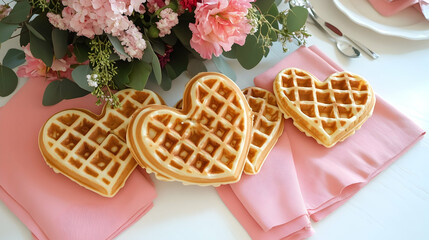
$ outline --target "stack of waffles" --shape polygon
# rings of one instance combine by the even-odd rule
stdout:
[[[362,78],[354,74],[343,72],[332,75],[324,82],[319,81],[309,73],[294,67],[280,72],[274,82],[274,94],[266,90],[254,87],[242,90],[226,76],[218,73],[200,73],[190,80],[186,86],[183,98],[174,108],[166,106],[158,95],[150,91],[122,90],[117,93],[122,107],[115,109],[106,104],[101,115],[96,115],[84,109],[71,109],[62,111],[49,118],[40,131],[39,146],[46,163],[56,171],[65,175],[79,184],[103,196],[113,197],[123,185],[137,164],[164,181],[179,181],[185,184],[207,185],[216,186],[238,182],[243,172],[247,174],[256,174],[260,171],[267,156],[283,132],[284,124],[283,117],[293,119],[295,126],[324,146],[331,147],[354,133],[372,113],[375,102],[374,94],[369,84]]]
[[[238,181],[244,169],[247,173],[254,174],[258,172],[269,151],[274,145],[282,131],[283,125],[281,113],[276,105],[274,94],[261,89],[251,88],[246,90],[244,95],[237,85],[224,75],[216,73],[201,73],[189,81],[186,87],[183,100],[178,108],[172,108],[154,105],[145,107],[138,111],[131,120],[127,134],[127,142],[138,163],[150,172],[154,172],[158,179],[180,181],[186,184],[209,185],[217,186]]]

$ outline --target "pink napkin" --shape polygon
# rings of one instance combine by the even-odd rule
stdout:
[[[38,132],[45,121],[52,115],[61,110],[75,107],[88,109],[97,114],[101,112],[101,107],[95,106],[95,98],[91,95],[78,99],[63,101],[55,106],[47,107],[41,105],[43,93],[48,81],[37,79],[30,79],[4,107],[0,108],[0,198],[8,207],[28,228],[36,239],[111,239],[140,218],[153,206],[152,202],[156,195],[153,184],[148,176],[136,170],[131,174],[124,187],[112,198],[105,198],[76,184],[61,174],[56,174],[44,161],[39,151],[38,144]]]
[[[391,16],[413,5],[416,9],[420,10],[419,4],[416,4],[420,1],[418,0],[397,0],[393,1],[383,0],[368,0],[369,2],[377,12],[384,16]]]
[[[290,119],[286,120],[283,134],[267,158],[263,168],[259,174],[254,176],[243,176],[241,181],[235,184],[217,188],[219,195],[227,206],[253,239],[302,239],[311,235],[312,231],[309,219],[319,221],[340,206],[373,178],[424,136],[425,132],[408,118],[386,102],[381,97],[377,96],[377,101],[373,115],[356,133],[344,141],[329,149],[320,145],[313,139],[296,129]],[[279,71],[287,67],[297,67],[309,71],[321,80],[326,79],[329,75],[342,69],[322,53],[315,46],[309,48],[301,47],[266,72],[258,76],[254,80],[256,86],[272,90],[272,82]]]

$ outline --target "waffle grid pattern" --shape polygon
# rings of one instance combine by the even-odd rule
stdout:
[[[56,159],[62,159],[60,163],[70,169],[76,169],[84,174],[84,177],[89,179],[103,186],[107,189],[111,189],[121,175],[127,165],[135,162],[125,143],[114,135],[108,133],[109,129],[101,125],[97,125],[97,122],[86,116],[76,114],[73,110],[63,112],[60,116],[50,119],[48,133],[47,143],[56,155]]]
[[[164,161],[168,165],[184,173],[191,175],[215,175],[229,173],[234,170],[233,164],[241,144],[244,127],[243,119],[238,101],[233,93],[220,82],[216,80],[206,80],[203,84],[199,83],[196,85],[198,98],[187,120],[183,120],[180,115],[158,115],[153,118],[157,121],[152,121],[147,124],[147,130],[155,146],[156,152],[160,160]]]
[[[123,90],[116,93],[118,97],[121,104],[121,108],[115,109],[111,108],[108,104],[106,113],[100,121],[107,127],[116,135],[125,141],[126,139],[126,133],[129,122],[132,115],[138,108],[151,104],[163,104],[159,97],[157,97],[155,93],[147,91]]]
[[[53,168],[55,172],[60,172],[79,184],[104,196],[111,197],[122,187],[126,180],[137,164],[134,159],[126,143],[126,131],[132,114],[139,108],[149,104],[164,104],[163,100],[151,91],[122,90],[116,93],[122,106],[114,110],[108,103],[99,117],[88,111],[76,109],[71,109],[60,112],[51,117],[44,126],[39,137],[39,144],[42,154],[49,166]]]
[[[313,81],[311,76],[296,69],[290,69],[281,73],[282,83],[281,94],[287,97],[306,117],[310,118],[313,125],[318,126],[325,131],[326,135],[332,135],[336,133],[348,123],[354,119],[359,112],[361,112],[369,97],[369,91],[366,85],[362,84],[361,80],[348,73],[343,72],[330,76],[331,81],[325,83]]]
[[[252,135],[250,148],[246,159],[245,174],[254,174],[258,173],[262,164],[260,161],[264,161],[266,156],[264,153],[268,154],[268,151],[264,151],[269,147],[270,143],[277,141],[278,136],[280,136],[279,131],[282,131],[283,121],[282,113],[278,107],[276,101],[274,94],[268,91],[253,87],[242,90],[252,110],[253,120]]]

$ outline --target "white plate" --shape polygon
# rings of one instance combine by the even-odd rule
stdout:
[[[424,18],[422,14],[412,7],[410,7],[390,17],[385,17],[379,14],[370,4],[367,0],[334,0],[335,6],[352,20],[358,24],[371,29],[382,34],[396,36],[414,40],[418,40],[429,39],[429,21]]]

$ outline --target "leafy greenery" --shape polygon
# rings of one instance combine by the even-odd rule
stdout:
[[[15,68],[15,67],[19,66],[25,62],[25,53],[21,50],[12,48],[10,49],[9,49],[5,56],[3,60],[3,65],[11,69]]]
[[[99,105],[104,101],[109,101],[112,106],[117,107],[119,106],[119,101],[117,97],[113,94],[112,90],[117,88],[114,83],[113,79],[117,72],[117,67],[114,61],[111,60],[110,57],[112,53],[112,44],[108,37],[99,36],[95,36],[90,43],[90,51],[88,56],[91,66],[93,70],[92,74],[98,75],[98,86],[93,90],[92,94],[98,97],[96,104]]]
[[[18,83],[18,79],[16,75],[13,70],[5,66],[1,65],[0,66],[0,96],[5,97],[3,96],[7,96],[12,93],[15,89]]]
[[[68,79],[62,79],[60,80],[55,80],[48,84],[48,85],[45,90],[43,97],[42,103],[45,107],[46,106],[54,105],[65,99],[71,99],[84,96],[88,94],[89,94],[89,92],[81,88],[74,82]]]
[[[174,11],[178,9],[178,0],[171,0],[168,5],[157,10],[150,16],[136,12],[129,16],[129,20],[133,21],[141,31],[146,44],[142,59],[132,59],[126,52],[119,39],[113,35],[104,33],[91,39],[81,36],[77,36],[76,32],[60,30],[52,26],[47,17],[47,13],[60,14],[64,8],[61,0],[13,0],[17,2],[9,15],[0,21],[0,44],[11,38],[19,37],[20,45],[27,46],[30,42],[30,50],[33,56],[43,61],[49,70],[55,60],[74,54],[79,64],[72,65],[72,80],[62,79],[50,83],[46,88],[43,100],[43,105],[52,105],[64,99],[68,99],[85,95],[90,92],[97,97],[97,104],[107,101],[114,107],[120,105],[117,97],[113,94],[113,90],[126,88],[143,89],[149,79],[154,80],[163,90],[169,90],[172,85],[172,81],[186,71],[190,77],[207,70],[204,60],[191,46],[190,41],[193,36],[188,24],[195,22],[194,13],[186,11],[179,16],[179,23],[171,29],[172,33],[162,37],[158,37],[160,32],[156,26],[161,11],[168,7]],[[290,3],[288,9],[280,12],[277,7],[282,0],[258,0],[251,3],[253,7],[248,12],[247,16],[253,28],[242,46],[234,44],[231,50],[218,57],[212,55],[212,60],[219,72],[224,74],[235,80],[237,76],[224,57],[235,59],[246,69],[250,69],[256,66],[262,58],[267,56],[274,42],[281,42],[284,51],[288,50],[287,45],[291,40],[303,45],[308,35],[304,25],[308,14],[305,8],[300,6],[295,6]],[[26,62],[24,51],[10,48],[0,66],[0,96],[9,95],[17,87],[17,76],[12,69]]]
[[[52,33],[52,37],[53,47],[55,58],[59,59],[63,58],[66,54],[68,49],[68,32],[63,30],[55,29],[53,29]]]
[[[3,23],[12,24],[18,24],[23,22],[27,20],[28,15],[30,14],[31,6],[28,1],[29,0],[21,0],[23,1],[18,1],[8,16],[3,19],[2,20]]]

